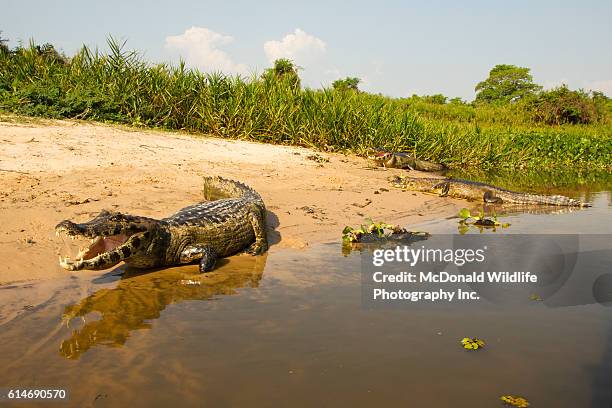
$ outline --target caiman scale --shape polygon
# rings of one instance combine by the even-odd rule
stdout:
[[[400,189],[440,194],[440,196],[446,196],[490,203],[501,204],[540,205],[560,206],[583,207],[590,207],[591,204],[559,195],[543,195],[515,192],[484,183],[467,180],[451,178],[427,178],[405,177],[397,176],[390,179],[392,185]]]
[[[169,217],[160,220],[115,212],[103,211],[89,222],[78,224],[65,219],[55,227],[56,235],[65,234],[73,239],[83,237],[92,240],[87,248],[80,250],[75,261],[60,257],[60,266],[68,270],[94,270],[107,269],[123,261],[129,266],[139,268],[150,268],[199,262],[201,273],[213,269],[217,259],[235,254],[246,249],[252,255],[262,254],[268,248],[265,223],[266,211],[262,198],[256,191],[242,183],[218,177],[204,177],[204,195],[206,199],[219,199],[199,203],[182,209]]]

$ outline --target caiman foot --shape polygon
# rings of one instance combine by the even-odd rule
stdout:
[[[188,245],[182,252],[180,256],[180,263],[187,264],[195,261],[199,259],[200,262],[199,269],[201,273],[207,272],[213,269],[216,263],[218,256],[215,250],[211,247],[207,245]]]
[[[199,269],[200,273],[204,273],[210,271],[215,267],[217,258],[214,254],[210,254],[212,255],[204,255],[200,261]]]
[[[260,255],[267,251],[268,247],[267,242],[263,241],[257,241],[252,244],[246,251],[246,253],[247,253],[254,256],[256,255]]]

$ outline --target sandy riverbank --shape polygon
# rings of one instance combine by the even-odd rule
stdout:
[[[453,214],[460,208],[460,202],[390,189],[386,179],[397,170],[371,169],[365,159],[337,154],[317,153],[309,149],[193,136],[176,133],[143,130],[69,121],[46,121],[0,116],[0,285],[52,278],[71,274],[58,266],[57,255],[60,243],[53,233],[53,227],[62,219],[88,220],[103,208],[147,216],[162,217],[201,200],[201,175],[219,175],[244,181],[261,193],[269,211],[269,235],[273,251],[284,246],[304,248],[312,243],[339,240],[343,225],[359,225],[366,217],[407,225]],[[324,160],[312,160],[314,154]]]

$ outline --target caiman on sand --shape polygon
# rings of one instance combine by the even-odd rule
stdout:
[[[59,223],[55,229],[58,236],[63,233],[71,238],[84,237],[92,241],[87,248],[80,250],[76,260],[60,257],[60,265],[67,270],[94,270],[107,269],[123,261],[130,266],[138,268],[148,268],[192,263],[198,261],[201,273],[211,270],[218,258],[232,255],[246,249],[253,255],[261,254],[268,249],[265,224],[266,208],[259,194],[245,184],[219,177],[204,177],[204,194],[206,199],[221,198],[214,201],[203,202],[182,209],[172,216],[160,220],[115,212],[103,211],[91,221],[79,224],[66,220]]]
[[[446,196],[484,202],[486,203],[534,205],[568,206],[577,207],[590,207],[591,204],[583,202],[560,195],[543,195],[515,192],[487,184],[473,181],[451,178],[423,178],[394,176],[390,179],[392,186],[407,190],[435,193],[441,196]]]
[[[416,170],[430,172],[442,171],[447,168],[442,164],[418,159],[417,158],[406,153],[396,152],[392,152],[381,148],[377,148],[367,156],[368,159],[373,161],[379,166],[387,168],[392,168]]]

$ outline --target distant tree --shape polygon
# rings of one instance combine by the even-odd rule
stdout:
[[[491,70],[487,79],[477,84],[474,91],[477,91],[476,102],[493,103],[507,103],[514,102],[528,96],[533,95],[543,88],[539,85],[535,84],[532,77],[529,72],[531,69],[509,65],[501,64],[496,66]]]
[[[300,89],[301,83],[298,73],[298,70],[302,68],[298,66],[291,60],[287,59],[276,59],[273,67],[265,70],[262,77],[266,82],[270,83],[274,81],[282,81],[288,83],[293,89]]]
[[[447,100],[447,97],[441,94],[436,94],[434,95],[425,95],[421,97],[422,99],[423,100],[429,103],[436,104],[446,104]]]
[[[361,81],[361,79],[356,77],[347,77],[344,79],[339,79],[333,82],[332,85],[335,90],[348,90],[359,91],[358,86],[358,85]]]
[[[64,55],[60,54],[54,47],[51,43],[46,43],[42,45],[31,45],[36,49],[37,53],[50,62],[55,62],[63,64],[68,64],[68,58]]]
[[[598,117],[602,118],[612,113],[612,98],[610,98],[600,91],[592,91],[592,99],[595,105]]]
[[[455,98],[451,98],[449,101],[450,104],[458,104],[462,105],[467,103],[461,98],[459,97],[453,97]]]
[[[10,50],[9,51],[8,43],[8,39],[3,38],[2,35],[2,31],[0,31],[0,54],[8,54]]]

